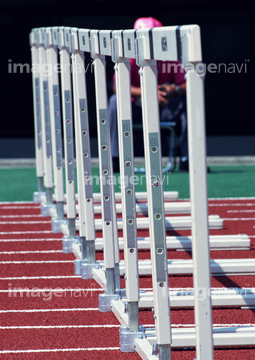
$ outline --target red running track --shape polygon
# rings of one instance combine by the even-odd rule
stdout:
[[[120,359],[141,359],[136,353],[124,354],[119,351],[119,335],[118,322],[112,313],[98,313],[98,296],[102,291],[93,280],[82,280],[74,274],[73,255],[62,254],[62,235],[51,233],[51,219],[40,216],[40,206],[32,203],[0,203],[0,312],[1,316],[0,333],[1,338],[0,351],[0,359],[23,359],[27,360],[54,359]],[[224,228],[220,230],[211,230],[209,235],[247,234],[251,240],[251,249],[242,251],[211,251],[211,259],[238,258],[255,258],[255,199],[209,200],[209,214],[219,214],[224,220]],[[218,308],[213,310],[213,324],[255,324],[255,309]],[[255,287],[255,276],[230,276],[212,277],[212,287]],[[255,346],[246,348],[214,349],[215,359],[236,359],[255,360]],[[190,309],[172,310],[171,311],[171,320],[174,327],[194,323],[194,312]],[[192,276],[169,276],[169,287],[193,287]],[[172,360],[193,360],[196,355],[194,350],[172,350]],[[140,312],[140,323],[144,325],[153,325],[153,317],[151,311],[144,310]],[[191,252],[168,251],[168,259],[191,259]],[[151,279],[147,277],[140,277],[140,288],[151,288]],[[149,258],[149,251],[139,251],[139,259]],[[167,235],[190,235],[190,231],[172,232]],[[103,258],[101,251],[97,255],[98,260]],[[149,233],[139,231],[139,237]]]

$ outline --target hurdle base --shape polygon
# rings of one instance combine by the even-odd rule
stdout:
[[[130,332],[130,327],[127,325],[120,325],[119,329],[120,343],[120,348],[121,352],[127,353],[131,352],[135,352],[135,340],[138,339],[144,339],[145,337],[145,333],[144,329],[142,325],[139,325],[139,331],[135,332]]]
[[[42,203],[41,206],[41,212],[42,216],[46,217],[50,217],[51,215],[51,209],[55,207],[55,205],[53,204]]]
[[[88,279],[92,279],[93,277],[93,270],[96,269],[100,269],[101,266],[97,263],[89,263],[86,261],[82,261],[80,265],[80,272],[81,278],[86,280]]]
[[[119,294],[112,294],[102,293],[104,294],[99,294],[99,312],[111,312],[112,305],[111,304],[112,300],[119,301],[121,298]]]
[[[40,202],[41,204],[41,197],[44,196],[45,196],[45,192],[34,192],[33,195],[33,203],[39,204]]]
[[[67,223],[67,220],[66,219],[62,219],[52,218],[51,224],[52,226],[52,232],[55,233],[62,233],[61,227],[62,225]]]
[[[62,245],[63,253],[68,254],[68,253],[72,253],[72,245],[74,244],[78,244],[79,242],[79,237],[77,236],[74,237],[64,236],[62,241]]]

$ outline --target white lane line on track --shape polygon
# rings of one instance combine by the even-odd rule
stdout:
[[[209,204],[211,203],[207,204],[212,207],[227,207],[236,206],[241,207],[254,206],[255,208],[255,203],[231,203],[229,204],[230,203],[226,204],[228,203],[223,204],[225,203],[220,204],[222,203],[216,204]]]
[[[43,219],[44,217],[42,215],[38,214],[33,214],[29,215],[0,215],[0,218],[23,218],[36,217],[41,218]]]
[[[42,264],[59,263],[72,263],[75,261],[71,260],[45,260],[40,261],[34,260],[36,261],[0,261],[0,264],[32,264]]]
[[[114,328],[119,327],[119,324],[116,325],[112,324],[104,324],[100,325],[50,325],[46,326],[42,325],[36,326],[0,326],[0,330],[11,330],[24,329],[28,330],[33,329],[63,329],[82,328],[80,329],[89,328]]]
[[[18,287],[12,287],[14,288],[10,288],[7,290],[0,290],[0,293],[10,293],[8,294],[15,293],[21,293],[23,296],[23,293],[33,293],[35,294],[41,292],[55,292],[59,293],[64,292],[93,292],[104,291],[104,289],[100,288],[63,288],[59,287],[55,288],[46,288],[40,289],[36,287],[30,289],[27,287],[22,288]]]
[[[25,276],[19,277],[4,277],[0,278],[0,280],[9,280],[7,281],[14,280],[33,280],[48,279],[46,280],[53,279],[67,279],[72,278],[81,279],[81,277],[77,275],[71,275],[67,276],[33,276],[29,277]]]
[[[0,310],[0,313],[32,313],[39,312],[37,313],[43,312],[41,313],[50,312],[69,312],[80,311],[78,312],[87,311],[97,311],[100,309],[98,308],[72,308],[70,309],[66,308],[62,308],[60,309],[35,309],[17,310]]]
[[[19,224],[38,224],[47,223],[51,223],[51,220],[45,219],[47,220],[35,221],[0,221],[0,225],[5,225],[12,224],[10,225]]]
[[[254,210],[227,210],[227,213],[254,213],[255,212],[255,208]]]
[[[62,241],[62,238],[47,238],[43,239],[41,238],[39,239],[0,239],[0,242],[36,242],[53,241]]]
[[[39,231],[14,231],[4,232],[0,232],[0,235],[4,235],[17,234],[21,235],[22,234],[50,234],[48,233],[52,234],[52,231],[50,230],[43,230]]]
[[[254,221],[255,219],[255,218],[222,218],[223,221]]]
[[[120,350],[120,347],[101,347],[95,348],[97,347],[93,348],[73,348],[67,349],[69,348],[61,349],[46,349],[26,350],[8,350],[0,351],[0,354],[7,354],[26,353],[41,353],[60,352],[70,352],[89,351],[109,351]]]
[[[0,255],[4,255],[6,254],[10,255],[19,254],[40,254],[57,253],[63,253],[63,250],[43,250],[41,251],[38,250],[34,251],[6,251],[0,252]]]

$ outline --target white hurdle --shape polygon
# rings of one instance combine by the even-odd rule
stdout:
[[[47,119],[54,123],[52,134],[58,134],[60,113],[59,100],[53,98],[59,91],[57,80],[53,77],[45,78],[42,71],[39,76],[34,75],[33,84],[35,131],[38,161],[39,194],[43,192],[40,157],[40,128],[39,105],[43,103],[42,120],[42,143],[44,150],[44,182],[48,207],[52,208],[53,201],[61,202],[62,216],[66,210],[68,222],[61,222],[61,231],[66,233],[63,239],[63,252],[72,252],[76,255],[75,272],[85,279],[93,279],[106,291],[99,295],[99,308],[101,312],[112,311],[120,322],[120,347],[122,352],[137,352],[143,360],[170,360],[172,348],[196,347],[196,360],[213,360],[214,346],[255,345],[255,332],[253,327],[230,327],[214,328],[212,322],[212,306],[253,306],[255,302],[255,289],[230,289],[224,294],[221,289],[211,288],[211,275],[242,274],[254,274],[255,259],[210,260],[209,248],[213,243],[215,248],[238,248],[242,241],[244,248],[249,248],[250,243],[247,235],[219,236],[209,236],[209,228],[222,228],[223,221],[217,216],[208,216],[206,173],[204,97],[200,32],[198,25],[186,25],[136,30],[93,30],[63,27],[33,29],[30,38],[32,61],[36,62],[39,54],[40,64],[54,64],[58,62],[56,51],[57,44],[60,51],[62,102],[65,153],[66,181],[67,195],[62,194],[61,180],[54,171],[58,170],[58,137],[52,143],[52,156],[49,150]],[[157,71],[156,64],[158,60],[180,61],[187,70],[187,93],[189,145],[191,216],[166,217],[167,204],[162,181],[161,146],[157,93]],[[130,58],[135,58],[140,70],[147,193],[141,195],[135,192],[134,183],[130,181],[134,173],[134,165],[130,81]],[[115,65],[120,157],[121,195],[115,194],[112,180],[113,176],[106,87],[105,56],[111,56]],[[93,61],[95,80],[100,179],[100,194],[93,194],[88,111],[84,52],[90,53]],[[195,307],[195,327],[188,329],[171,327],[170,308]],[[193,274],[194,289],[186,290],[174,289],[168,279],[171,274]],[[151,329],[145,328],[139,323],[139,309],[146,309],[154,307],[155,328]],[[167,260],[167,248],[192,249],[192,260]],[[166,237],[166,229],[191,229],[191,237]],[[152,276],[153,291],[141,291],[139,287],[139,276]],[[75,190],[72,111],[74,115],[77,177],[78,193],[76,197]],[[60,184],[61,193],[52,194],[50,184],[52,165],[55,178]],[[138,250],[150,246],[151,259],[138,261]],[[149,229],[149,237],[137,238],[137,229]],[[96,251],[103,248],[104,261],[96,261]],[[125,277],[125,289],[120,289],[120,275]],[[135,204],[138,198],[147,200],[147,204]],[[148,218],[136,218],[139,212],[148,214]],[[124,249],[124,261],[120,261],[119,249]],[[96,230],[102,230],[103,238],[96,238]],[[122,219],[117,219],[117,208],[122,212]],[[102,219],[95,219],[95,213],[102,213]],[[118,238],[118,230],[123,230],[123,238]],[[48,155],[53,157],[53,165],[49,162]],[[37,86],[40,82],[40,102]],[[68,204],[62,207],[64,199]],[[121,200],[121,207],[115,203]],[[93,203],[100,200],[100,205]]]

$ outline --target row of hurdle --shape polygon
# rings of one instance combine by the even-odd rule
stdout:
[[[243,346],[255,344],[255,327],[226,327],[214,328],[212,324],[212,306],[255,306],[255,289],[237,293],[233,290],[226,293],[221,289],[211,288],[211,275],[228,274],[254,274],[255,259],[210,260],[209,249],[250,249],[250,240],[247,235],[209,236],[209,229],[221,229],[224,221],[217,215],[208,216],[208,209],[203,67],[199,25],[185,25],[135,30],[93,30],[68,27],[33,28],[30,34],[32,65],[36,161],[36,172],[38,180],[38,191],[34,193],[34,202],[40,203],[42,215],[52,217],[52,232],[63,234],[63,252],[75,254],[74,271],[84,279],[94,279],[105,291],[99,295],[99,308],[101,312],[112,311],[120,322],[120,347],[123,352],[137,352],[142,359],[171,359],[171,348],[196,347],[196,360],[212,360],[214,346]],[[190,202],[178,202],[178,191],[164,191],[162,177],[162,161],[157,93],[157,71],[156,64],[158,60],[181,61],[186,71],[189,156]],[[147,192],[136,192],[134,181],[134,160],[130,84],[130,58],[135,58],[139,68],[142,95],[143,133]],[[124,179],[120,193],[115,192],[113,179],[106,73],[106,55],[114,62],[118,115],[118,130],[120,161],[120,176]],[[93,193],[90,138],[85,63],[85,53],[90,53],[94,69],[100,184],[100,193]],[[195,307],[195,328],[171,328],[170,307],[182,308]],[[169,278],[170,274],[193,274],[194,290],[180,291],[169,288]],[[154,308],[155,327],[147,330],[139,321],[139,309]],[[167,260],[167,249],[192,249],[192,260]],[[139,287],[139,276],[152,276],[153,291],[142,292]],[[166,236],[166,230],[192,229],[192,236]],[[151,259],[138,260],[139,249],[150,249]],[[149,229],[149,237],[137,237],[138,229]],[[97,252],[103,249],[103,261],[97,261]],[[120,277],[125,278],[125,289],[121,288]],[[120,260],[120,250],[124,250],[124,260]],[[98,231],[102,232],[102,239],[97,236]],[[123,233],[122,237],[117,236],[120,229]]]

